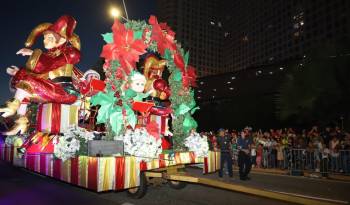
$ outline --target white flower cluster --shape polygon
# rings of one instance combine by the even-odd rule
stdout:
[[[63,136],[55,137],[53,142],[54,146],[54,155],[58,158],[64,161],[71,158],[75,156],[80,149],[81,148],[80,144],[82,143],[86,143],[90,140],[93,140],[94,136],[92,132],[89,132],[84,129],[77,126],[72,126],[67,129],[67,131],[63,133]]]
[[[134,130],[127,130],[123,136],[118,136],[114,139],[123,139],[124,145],[124,152],[130,155],[135,156],[138,162],[143,161],[147,162],[150,161],[155,158],[158,158],[158,155],[161,154],[162,150],[161,143],[162,143],[160,138],[157,140],[152,136],[149,134],[145,128],[138,128]]]
[[[9,136],[8,135],[5,139],[5,144],[9,146],[14,144],[14,141],[15,137]]]
[[[198,133],[197,132],[193,132],[185,139],[184,144],[189,150],[190,151],[194,152],[197,157],[204,157],[208,155],[209,147],[208,143],[207,138],[206,136],[202,136]]]

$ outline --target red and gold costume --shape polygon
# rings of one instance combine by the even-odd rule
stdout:
[[[41,24],[34,29],[28,38],[26,43],[26,47],[32,46],[37,36],[49,31],[59,35],[59,36],[68,40],[62,45],[44,52],[39,49],[35,49],[26,64],[25,68],[20,69],[13,78],[12,85],[17,88],[25,90],[32,95],[32,101],[71,104],[75,102],[77,98],[76,96],[66,92],[60,82],[70,82],[73,74],[74,64],[77,64],[80,60],[80,44],[79,39],[73,32],[76,25],[76,21],[73,17],[65,15],[59,18],[55,24],[51,24],[47,23]]]

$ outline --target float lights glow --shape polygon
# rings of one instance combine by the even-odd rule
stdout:
[[[110,8],[110,14],[113,18],[117,18],[120,17],[120,10],[114,7]]]
[[[110,10],[110,15],[115,19],[121,17],[123,20],[128,21],[128,19],[127,19],[121,15],[121,13],[119,9],[115,7],[111,7]]]

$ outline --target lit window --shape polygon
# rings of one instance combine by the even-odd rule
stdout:
[[[230,78],[233,80],[237,78],[234,76]]]
[[[199,96],[196,98],[201,99],[201,97]]]
[[[218,90],[214,88],[213,91],[216,92]]]
[[[215,25],[215,22],[211,21],[210,22],[211,25]]]
[[[227,84],[231,84],[230,80],[229,82],[228,80]]]
[[[198,93],[202,93],[202,90],[198,90]]]
[[[274,73],[271,71],[268,73],[271,75]]]
[[[215,98],[215,96],[212,96],[212,98]]]
[[[300,21],[300,25],[303,26],[304,24],[304,22],[302,21]]]
[[[218,22],[218,27],[222,28],[220,27],[222,27],[222,23],[220,22]]]
[[[205,83],[203,81],[199,83],[202,85]]]
[[[234,90],[234,88],[232,87],[229,88],[230,90]]]
[[[258,70],[258,73],[261,74],[263,72],[260,70]]]
[[[281,67],[280,66],[280,70],[283,70],[285,68]]]

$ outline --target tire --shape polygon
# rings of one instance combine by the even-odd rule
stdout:
[[[169,180],[168,183],[168,184],[171,188],[179,190],[184,188],[188,185],[187,184],[186,182],[178,181],[173,181]]]
[[[127,190],[127,196],[134,199],[140,199],[145,196],[145,195],[147,192],[147,180],[143,172],[140,175],[140,186],[138,187],[132,188]]]

